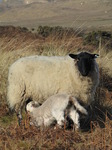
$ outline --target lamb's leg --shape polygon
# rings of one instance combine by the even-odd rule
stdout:
[[[77,111],[73,109],[71,109],[69,115],[73,122],[74,122],[75,130],[78,130],[80,127],[79,119],[79,115]]]
[[[54,111],[53,113],[53,117],[56,119],[57,123],[59,126],[60,127],[62,127],[64,124],[64,119],[65,121],[64,116],[64,112],[62,111]]]

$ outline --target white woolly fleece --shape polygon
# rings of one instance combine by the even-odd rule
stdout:
[[[79,72],[76,65],[76,61],[74,61],[71,57],[67,56],[50,56],[52,57],[44,56],[32,56],[28,57],[25,57],[18,60],[14,63],[13,63],[9,69],[8,81],[8,85],[7,100],[11,109],[15,107],[15,110],[18,111],[22,106],[25,101],[29,98],[33,99],[35,101],[42,102],[46,100],[49,96],[59,93],[66,93],[74,95],[77,98],[81,100],[87,105],[89,105],[94,99],[94,94],[99,81],[98,66],[95,60],[94,59],[94,64],[93,69],[90,73],[88,77],[83,77]]]

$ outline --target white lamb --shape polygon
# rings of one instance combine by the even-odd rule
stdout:
[[[41,106],[37,107],[37,102],[32,101],[30,102],[26,105],[26,109],[29,113],[31,117],[31,123],[38,127],[38,126],[42,126],[42,125],[46,126],[50,126],[55,121],[57,121],[57,123],[59,126],[63,126],[66,117],[68,117],[73,121],[76,130],[79,129],[80,125],[79,120],[79,115],[78,111],[82,113],[83,114],[87,115],[88,114],[85,108],[79,104],[75,97],[65,94],[57,94],[48,98]],[[35,105],[36,103],[36,107]]]
[[[59,93],[66,93],[74,95],[77,99],[81,100],[86,106],[91,104],[94,99],[94,95],[99,82],[99,71],[98,66],[95,60],[98,56],[97,54],[91,54],[86,52],[82,52],[78,54],[69,54],[69,56],[50,56],[52,57],[44,56],[35,56],[25,57],[18,60],[14,63],[13,63],[9,69],[8,82],[7,100],[9,104],[9,106],[12,110],[14,108],[18,116],[20,121],[22,117],[21,114],[21,110],[24,103],[29,99],[31,99],[35,101],[42,102],[46,100],[49,96]]]

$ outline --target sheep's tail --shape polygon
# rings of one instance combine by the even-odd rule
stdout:
[[[69,101],[71,103],[75,106],[77,110],[81,112],[83,114],[88,115],[88,113],[86,109],[82,106],[80,104],[75,97],[70,96]]]

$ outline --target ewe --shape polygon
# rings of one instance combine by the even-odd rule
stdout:
[[[78,99],[82,101],[86,106],[91,104],[94,99],[94,94],[99,82],[99,71],[98,66],[95,60],[98,56],[97,54],[91,54],[86,52],[82,52],[78,54],[69,54],[69,56],[50,56],[52,57],[44,56],[33,56],[21,58],[11,65],[10,69],[9,67],[8,83],[7,100],[9,104],[9,106],[12,110],[14,108],[18,116],[19,122],[20,122],[22,117],[21,114],[21,110],[24,103],[29,99],[31,99],[35,101],[42,102],[46,100],[49,96],[59,93],[67,93],[73,95]]]
[[[27,104],[26,107],[27,113],[28,111],[31,117],[31,122],[29,123],[33,124],[38,127],[43,125],[45,126],[49,126],[54,123],[55,120],[59,126],[63,126],[65,121],[67,117],[71,119],[73,121],[76,130],[79,129],[80,125],[79,120],[79,115],[78,111],[82,113],[83,114],[87,115],[88,114],[85,108],[80,105],[78,101],[77,101],[75,97],[65,94],[57,94],[50,97],[40,106],[38,107],[34,105],[36,104],[37,106],[37,102],[32,101]]]

